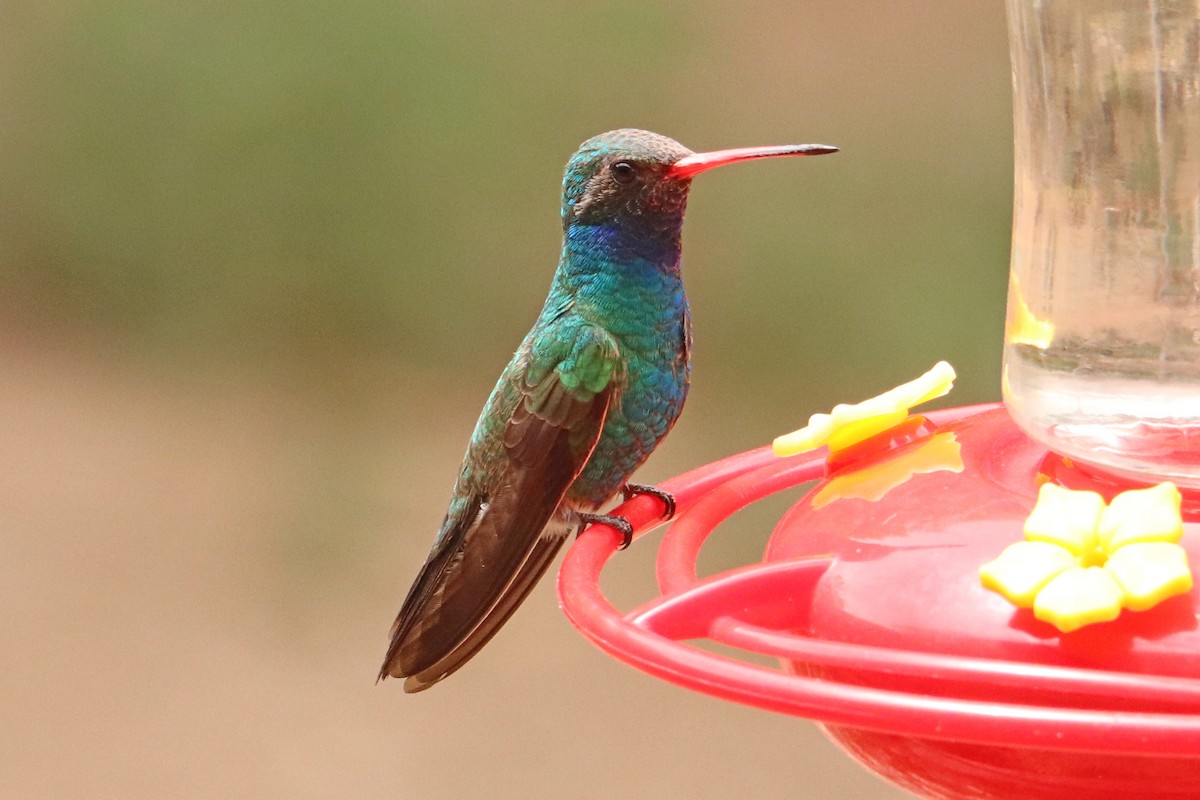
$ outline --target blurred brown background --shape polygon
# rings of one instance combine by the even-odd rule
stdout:
[[[959,369],[958,403],[996,398],[1010,219],[1009,82],[1002,3],[778,2],[314,2],[17,2],[0,11],[0,666],[0,795],[16,798],[901,798],[827,744],[813,724],[692,696],[609,660],[568,626],[547,580],[496,640],[461,674],[419,697],[373,682],[391,619],[433,538],[471,425],[498,372],[541,306],[559,247],[558,196],[562,163],[582,139],[615,126],[650,127],[697,149],[817,140],[844,148],[833,158],[739,166],[697,179],[685,233],[686,272],[696,325],[694,391],[679,427],[638,477],[651,482],[764,442],[837,402],[862,399],[947,359]],[[716,535],[703,560],[708,569],[753,561],[792,493],[738,515]],[[653,536],[615,560],[606,589],[625,606],[648,597]]]

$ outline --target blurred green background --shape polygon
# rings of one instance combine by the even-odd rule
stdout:
[[[612,662],[569,628],[547,580],[483,655],[445,685],[417,697],[373,680],[390,622],[435,533],[470,427],[497,374],[540,308],[558,252],[561,165],[581,140],[611,127],[649,127],[699,149],[810,141],[840,145],[837,157],[736,166],[696,180],[685,230],[685,274],[695,318],[695,374],[689,406],[675,432],[638,476],[650,482],[764,442],[834,404],[874,395],[946,358],[959,370],[956,404],[997,398],[1011,199],[1009,74],[1002,4],[848,2],[384,2],[9,3],[0,14],[0,431],[6,457],[0,476],[0,670],[0,767],[10,797],[753,797],[900,798],[832,749],[811,724],[691,696]],[[754,560],[791,494],[739,515],[714,538],[704,560],[712,568]],[[616,560],[607,589],[626,605],[647,598],[654,536]]]

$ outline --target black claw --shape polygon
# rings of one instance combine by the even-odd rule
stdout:
[[[624,550],[631,544],[634,532],[632,524],[622,516],[585,513],[580,512],[576,514],[580,520],[588,525],[597,524],[607,525],[617,530],[622,535],[622,542],[617,550]]]
[[[627,501],[634,496],[644,494],[655,497],[663,503],[664,511],[660,518],[667,520],[673,518],[676,512],[676,500],[672,494],[654,486],[635,483],[626,483],[622,490],[623,498]]]

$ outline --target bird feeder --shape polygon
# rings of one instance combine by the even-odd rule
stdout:
[[[568,617],[591,641],[618,659],[669,682],[723,699],[818,721],[846,752],[883,777],[922,797],[970,800],[1200,798],[1200,599],[1190,571],[1200,568],[1200,214],[1200,84],[1200,11],[1193,3],[1008,0],[1015,110],[1016,178],[1012,266],[1000,403],[915,414],[907,409],[937,393],[925,380],[812,419],[808,428],[778,441],[784,457],[768,446],[701,467],[662,484],[676,499],[679,512],[662,537],[655,566],[661,595],[630,611],[617,611],[598,588],[600,575],[621,537],[600,525],[577,539],[559,572],[559,598]],[[777,492],[816,481],[776,524],[761,561],[700,578],[695,561],[706,539],[733,512]],[[638,495],[616,510],[642,535],[659,524],[659,501]],[[777,667],[725,654],[739,651],[769,656]],[[719,653],[696,644],[706,640],[728,646]]]

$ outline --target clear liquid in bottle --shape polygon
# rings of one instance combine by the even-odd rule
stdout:
[[[1165,480],[1200,489],[1200,5],[1196,2],[1100,0],[1008,0],[1014,95],[1015,173],[1013,242],[1003,374],[1003,395],[1014,420],[1030,435],[1063,456],[1110,473],[1145,482]]]

